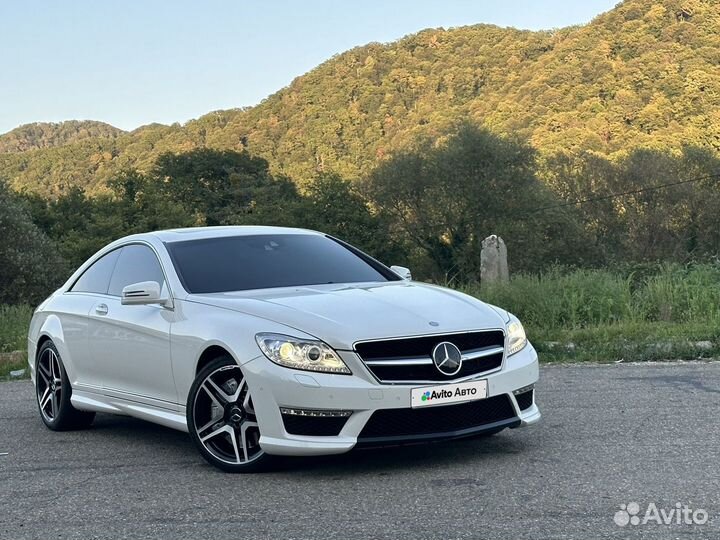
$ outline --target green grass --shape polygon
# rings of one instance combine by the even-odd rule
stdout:
[[[27,347],[27,335],[29,322],[32,316],[33,308],[25,305],[12,306],[0,305],[0,353],[6,353],[19,350],[25,352]],[[26,357],[24,354],[22,360],[18,362],[8,363],[0,362],[0,377],[4,377],[8,375],[10,371],[26,368]]]
[[[488,286],[470,285],[464,287],[465,292],[513,312],[524,324],[529,337],[545,361],[640,361],[670,359],[694,359],[720,356],[720,264],[685,265],[668,265],[624,271],[555,269],[539,276],[515,275],[508,284],[496,284]]]
[[[489,286],[467,285],[459,288],[476,297],[509,310],[521,319],[530,339],[538,350],[542,361],[595,361],[600,362],[678,359],[720,358],[720,264],[670,265],[643,267],[626,270],[577,270],[555,269],[540,275],[514,275],[509,283]],[[32,314],[30,306],[0,306],[0,352],[25,351],[28,324]],[[0,377],[6,376],[9,370],[25,368],[25,359],[19,363],[0,365]]]

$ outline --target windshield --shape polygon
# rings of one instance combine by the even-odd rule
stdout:
[[[186,290],[194,294],[224,292],[268,288],[336,283],[383,282],[400,279],[389,270],[353,248],[326,236],[303,234],[271,234],[211,238],[166,243],[166,245],[176,270]]]

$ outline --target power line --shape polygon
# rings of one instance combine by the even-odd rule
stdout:
[[[699,177],[646,187],[628,191],[603,195],[576,200],[538,208],[531,210],[526,213],[534,213],[542,211],[561,208],[617,198],[632,195],[659,190],[681,185],[712,179],[716,180],[720,180],[720,172],[715,173]]]

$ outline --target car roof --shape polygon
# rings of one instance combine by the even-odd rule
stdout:
[[[286,234],[306,234],[321,235],[322,233],[306,229],[268,226],[214,226],[212,227],[200,227],[184,228],[164,230],[147,233],[165,242],[170,242],[211,238],[253,235]]]

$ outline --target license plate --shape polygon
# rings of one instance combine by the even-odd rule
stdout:
[[[454,384],[447,384],[411,389],[411,407],[414,408],[482,399],[487,398],[487,380],[474,381]]]

